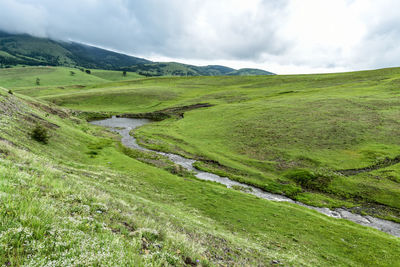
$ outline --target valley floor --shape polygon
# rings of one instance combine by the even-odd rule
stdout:
[[[88,81],[86,76],[79,76],[66,87],[68,70],[54,71],[60,77],[47,80],[36,68],[33,76],[22,71],[13,74],[30,81],[32,77],[40,76],[43,84],[39,86],[9,80],[0,91],[0,262],[6,265],[193,265],[212,266],[216,265],[395,266],[400,260],[400,242],[398,238],[351,222],[330,218],[294,204],[270,202],[211,182],[200,181],[171,162],[155,155],[121,147],[118,136],[104,129],[89,124],[79,116],[89,117],[125,113],[170,117],[165,120],[142,127],[135,133],[140,143],[150,148],[172,152],[200,160],[197,167],[314,205],[330,207],[346,207],[364,214],[372,214],[395,221],[399,221],[399,170],[396,164],[349,176],[340,174],[341,170],[365,168],[400,156],[398,134],[400,113],[396,86],[400,70],[394,69],[344,74],[296,76],[250,77],[214,77],[139,79],[128,81]],[[30,135],[36,124],[41,124],[50,132],[49,144],[43,144],[32,139]],[[181,111],[170,107],[184,106],[206,102],[212,107]],[[0,82],[8,75],[0,72]]]

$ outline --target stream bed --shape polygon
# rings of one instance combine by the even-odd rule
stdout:
[[[197,160],[188,159],[176,154],[162,152],[145,148],[139,145],[134,137],[129,134],[134,129],[146,124],[153,122],[152,121],[145,119],[120,118],[114,117],[108,119],[94,121],[90,122],[92,124],[109,128],[113,131],[119,133],[122,137],[121,141],[123,145],[127,147],[144,151],[151,151],[167,157],[173,162],[181,166],[187,170],[193,172],[198,179],[212,181],[222,184],[229,188],[235,186],[239,186],[246,189],[246,193],[251,194],[264,199],[281,202],[289,202],[317,211],[330,217],[345,219],[361,225],[371,227],[395,236],[400,237],[400,224],[390,221],[377,218],[370,216],[364,216],[352,213],[345,209],[341,208],[333,209],[316,207],[307,205],[278,194],[269,193],[258,188],[235,181],[231,180],[227,177],[223,177],[196,169],[193,165]]]

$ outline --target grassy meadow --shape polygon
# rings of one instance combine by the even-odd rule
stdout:
[[[30,89],[34,88],[43,90],[51,87],[55,87],[58,89],[74,89],[93,84],[107,83],[111,81],[119,81],[143,77],[135,73],[129,72],[124,77],[122,71],[95,70],[91,70],[91,74],[88,74],[80,69],[74,68],[43,66],[41,67],[17,67],[0,70],[0,76],[1,86],[6,87],[23,89],[30,88]],[[38,77],[40,80],[40,84],[35,83]]]
[[[145,146],[200,159],[199,167],[275,192],[283,193],[306,203],[331,207],[363,207],[360,211],[399,221],[400,169],[397,164],[352,176],[339,175],[336,171],[369,166],[400,155],[398,84],[400,80],[400,69],[338,74],[252,77],[141,78],[134,75],[118,78],[118,73],[94,70],[90,76],[78,70],[72,77],[68,68],[12,68],[0,71],[0,118],[0,264],[17,266],[22,265],[196,265],[207,266],[222,265],[367,266],[395,266],[400,260],[400,242],[398,238],[348,221],[331,218],[293,204],[271,202],[209,182],[199,181],[188,173],[175,175],[167,168],[159,168],[137,160],[137,153],[123,149],[115,135],[74,116],[72,110],[124,113],[152,112],[167,108],[207,102],[214,106],[186,112],[183,118],[174,117],[144,126],[135,134]],[[46,126],[50,135],[49,144],[38,143],[29,136],[37,123]],[[39,74],[43,85],[33,84]]]
[[[136,134],[143,144],[156,149],[178,153],[202,160],[198,167],[277,193],[281,193],[311,205],[334,207],[362,207],[361,212],[384,218],[400,221],[400,174],[396,165],[389,166],[351,176],[341,175],[338,171],[372,166],[400,156],[400,142],[398,86],[400,82],[400,69],[392,68],[373,71],[317,75],[269,76],[249,77],[226,77],[152,78],[94,84],[77,88],[72,86],[64,89],[56,87],[16,87],[17,92],[42,99],[72,109],[87,111],[100,111],[118,113],[134,113],[151,112],[167,108],[207,102],[215,106],[186,112],[183,119],[174,118],[142,127]],[[296,176],[299,171],[304,173],[306,181],[297,181]]]

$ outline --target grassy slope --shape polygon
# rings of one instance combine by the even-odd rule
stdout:
[[[2,69],[0,72],[0,77],[1,85],[15,90],[16,88],[25,87],[33,88],[32,91],[36,90],[39,88],[46,88],[50,86],[56,86],[61,85],[65,86],[72,85],[84,85],[96,83],[106,82],[107,80],[91,75],[82,72],[76,69],[59,67],[30,67],[20,68],[16,68]],[[36,87],[36,79],[40,78],[40,85]],[[75,75],[71,77],[70,71],[74,71]]]
[[[23,34],[9,34],[4,32],[0,32],[0,50],[14,56],[11,58],[0,53],[0,65],[4,65],[13,66],[21,64],[35,66],[39,65],[66,66],[70,67],[75,66],[81,66],[86,68],[111,69],[118,69],[125,66],[130,66],[135,64],[149,62],[143,59],[120,54],[110,51],[77,43],[53,41],[47,38],[39,38]]]
[[[13,59],[17,59],[17,60],[21,65],[25,62],[30,64],[34,63],[46,65],[55,63],[60,64],[71,65],[74,63],[68,56],[68,51],[54,42],[48,39],[36,38],[25,35],[19,35],[14,38],[9,36],[0,36],[0,49],[5,52],[12,55]]]
[[[0,89],[0,262],[4,264],[46,264],[65,265],[76,264],[133,265],[189,262],[199,259],[203,265],[223,263],[230,264],[268,265],[271,260],[277,260],[286,265],[386,265],[393,265],[399,261],[400,249],[399,239],[369,228],[362,227],[350,222],[328,218],[315,212],[291,204],[270,202],[189,177],[183,178],[139,162],[121,153],[112,134],[72,117],[68,112],[38,102],[28,97],[23,100]],[[36,122],[41,122],[50,128],[51,139],[47,146],[30,139],[29,133]]]
[[[222,263],[233,264],[267,265],[272,260],[277,260],[286,265],[298,264],[309,265],[392,265],[399,261],[400,249],[399,239],[369,228],[362,227],[346,221],[333,219],[291,204],[270,202],[189,177],[183,178],[139,162],[121,153],[111,134],[70,116],[68,112],[44,105],[30,98],[20,99],[0,89],[0,199],[0,263],[5,264],[46,264],[65,265],[76,264],[133,265],[189,262],[199,259],[203,265]],[[44,145],[32,140],[28,134],[36,122],[41,122],[49,127],[51,136],[49,144]]]
[[[130,80],[134,79],[141,78],[144,77],[134,72],[127,72],[126,76],[123,76],[123,72],[122,71],[118,71],[98,70],[92,70],[91,74],[95,76],[103,79],[109,81],[115,81]]]
[[[213,103],[215,107],[188,112],[183,120],[169,120],[143,127],[138,133],[142,140],[148,140],[154,148],[195,155],[216,161],[225,167],[204,164],[200,167],[250,183],[274,192],[284,193],[292,197],[310,204],[331,207],[361,205],[372,207],[383,205],[392,210],[381,209],[378,215],[398,220],[400,205],[400,174],[396,165],[368,173],[345,177],[335,174],[334,170],[365,167],[385,159],[400,155],[399,113],[398,86],[400,79],[400,69],[395,69],[336,74],[253,77],[205,77],[183,78],[155,78],[90,86],[83,89],[51,90],[20,91],[72,108],[90,111],[143,112],[158,110],[169,107],[204,102]],[[302,188],[291,179],[285,177],[286,172],[299,168],[308,170],[321,177],[322,184],[306,186]]]
[[[79,70],[74,68],[56,67],[17,67],[13,68],[5,69],[0,70],[0,81],[2,86],[9,88],[16,92],[23,91],[27,94],[34,96],[46,92],[54,92],[58,91],[63,93],[73,91],[80,90],[86,86],[97,84],[102,84],[115,81],[132,80],[142,77],[139,74],[128,72],[126,76],[124,77],[121,72],[104,70],[92,70],[92,74],[88,74]],[[40,78],[40,84],[36,85],[36,78]],[[70,75],[72,71],[74,74]]]

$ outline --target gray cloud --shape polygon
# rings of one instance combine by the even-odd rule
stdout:
[[[276,24],[274,18],[276,10],[284,5],[286,1],[254,1],[254,8],[247,10],[236,10],[231,5],[233,1],[187,1],[171,0],[167,1],[157,0],[136,1],[118,0],[113,1],[101,0],[74,0],[64,1],[42,0],[38,1],[28,0],[0,0],[0,16],[5,19],[0,20],[0,28],[17,32],[25,32],[40,36],[46,36],[62,39],[71,39],[104,46],[128,52],[141,54],[160,53],[165,56],[174,57],[255,59],[262,53],[277,53],[282,52],[284,46],[275,39]]]
[[[40,36],[45,36],[46,23],[46,19],[47,15],[45,9],[30,4],[17,1],[7,0],[0,0],[0,29],[7,30],[14,32],[20,32],[32,34]]]
[[[317,0],[162,0],[73,0],[65,1],[43,0],[0,0],[0,29],[58,39],[79,41],[135,55],[147,57],[156,55],[165,58],[214,63],[220,61],[248,64],[255,67],[260,67],[282,73],[346,70],[392,66],[400,62],[400,50],[397,45],[400,40],[400,17],[396,14],[400,7],[395,0],[337,0],[328,2]]]
[[[382,0],[370,6],[372,8],[362,15],[366,18],[365,25],[369,30],[361,41],[355,53],[355,57],[354,61],[357,60],[361,62],[365,62],[366,67],[379,68],[396,66],[400,66],[400,46],[398,45],[400,42],[400,16],[398,16],[398,10],[400,10],[400,2],[396,1]]]

